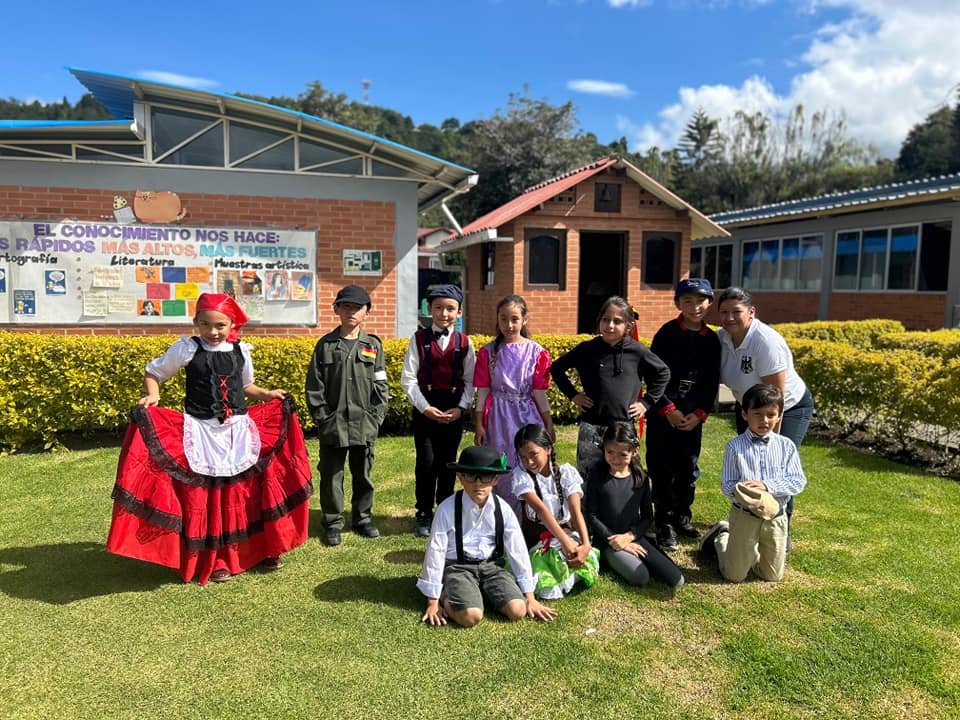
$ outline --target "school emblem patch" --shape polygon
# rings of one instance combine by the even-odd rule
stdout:
[[[744,356],[741,358],[740,369],[743,374],[749,374],[753,372],[752,356]]]

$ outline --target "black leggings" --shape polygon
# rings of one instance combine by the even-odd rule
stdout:
[[[640,558],[625,551],[615,551],[608,546],[604,547],[602,555],[607,564],[630,584],[636,586],[645,586],[653,579],[664,583],[671,587],[680,587],[684,582],[683,574],[673,561],[643,537],[636,541],[646,552],[646,557]]]

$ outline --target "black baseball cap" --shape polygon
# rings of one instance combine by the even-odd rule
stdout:
[[[334,301],[334,306],[347,302],[359,305],[366,305],[369,311],[371,304],[371,300],[367,291],[363,288],[357,285],[347,285],[339,290]]]

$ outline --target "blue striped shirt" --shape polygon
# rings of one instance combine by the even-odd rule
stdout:
[[[799,458],[796,446],[789,438],[774,432],[768,433],[769,442],[755,441],[756,436],[749,429],[726,444],[722,472],[722,492],[732,500],[734,487],[738,482],[757,480],[763,483],[771,494],[782,501],[801,492],[805,488],[806,480]]]

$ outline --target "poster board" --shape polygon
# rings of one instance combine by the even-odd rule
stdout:
[[[0,221],[0,324],[135,324],[182,325],[194,316],[197,296],[205,292],[221,292],[233,295],[254,323],[266,325],[316,324],[316,236],[315,232],[233,227],[220,228],[87,222]]]

